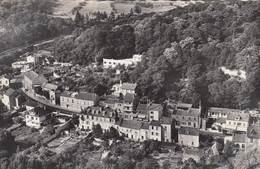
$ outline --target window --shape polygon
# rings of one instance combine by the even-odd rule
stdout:
[[[192,142],[192,147],[194,144],[194,142]]]
[[[153,135],[153,132],[151,132],[151,135]]]
[[[245,144],[242,144],[242,148],[245,148]]]
[[[150,116],[151,119],[153,119],[153,116]]]
[[[167,131],[167,127],[164,127],[164,130]]]
[[[62,101],[64,101],[64,98],[62,98]]]
[[[229,122],[229,125],[231,125],[231,122]]]
[[[188,122],[188,125],[191,126],[191,122]]]
[[[32,120],[34,120],[34,117],[31,117]]]
[[[153,114],[155,112],[150,112],[150,114]]]
[[[158,127],[156,127],[156,130],[158,130]]]
[[[73,104],[74,102],[73,98],[72,100],[71,100]]]
[[[178,119],[178,116],[176,116],[176,119]]]
[[[67,97],[67,102],[69,102],[69,99]]]
[[[196,123],[194,123],[194,127],[196,127]]]
[[[154,129],[152,125],[152,131]]]
[[[236,125],[236,122],[233,122],[233,125]]]
[[[197,120],[197,118],[194,118],[194,120]]]
[[[156,137],[157,136],[160,134],[156,133]]]

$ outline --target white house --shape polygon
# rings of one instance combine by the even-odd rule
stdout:
[[[28,111],[27,112],[25,117],[26,119],[26,125],[30,127],[37,128],[39,128],[44,125],[51,123],[52,119],[51,114],[51,112],[43,109],[44,108],[37,107]]]
[[[124,59],[117,59],[119,60],[111,59],[105,59],[104,57],[103,62],[103,66],[105,69],[108,68],[114,68],[118,65],[122,65],[126,67],[129,66],[133,65],[133,66],[137,64],[137,63],[141,61],[142,55],[135,54],[132,58]]]
[[[0,76],[0,89],[2,89],[5,85],[5,87],[9,87],[10,83],[10,79],[4,75],[2,76]]]
[[[245,113],[239,113],[233,112],[229,112],[227,116],[226,125],[226,129],[232,130],[243,131],[247,131],[247,129],[249,125],[249,118],[250,118],[249,114]]]

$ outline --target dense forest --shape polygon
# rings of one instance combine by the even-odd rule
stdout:
[[[69,34],[74,29],[73,22],[71,19],[56,18],[51,15],[53,11],[53,7],[57,5],[54,0],[7,0],[0,0],[0,52],[1,52],[14,47],[30,44],[39,41],[58,36],[62,34]]]
[[[97,61],[101,63],[103,58],[128,58],[135,53],[144,55],[141,65],[139,63],[133,71],[128,71],[123,81],[137,82],[138,86],[137,92],[143,96],[147,96],[156,101],[162,101],[167,98],[192,103],[197,106],[200,100],[203,105],[246,109],[247,108],[255,108],[258,106],[260,83],[259,75],[260,71],[259,63],[260,27],[260,2],[212,2],[210,3],[201,3],[191,4],[183,8],[179,7],[173,10],[160,14],[153,13],[140,15],[136,15],[130,14],[118,16],[117,18],[109,16],[109,19],[90,26],[84,17],[77,17],[77,20],[82,19],[82,23],[73,33],[74,36],[65,40],[62,38],[56,39],[56,46],[55,50],[57,54],[56,58],[61,61],[71,61],[77,64],[87,65],[92,62]],[[231,77],[225,74],[220,68],[222,66],[231,69],[242,70],[246,71],[246,79]]]

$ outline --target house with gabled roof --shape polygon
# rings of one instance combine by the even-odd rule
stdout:
[[[260,126],[256,125],[252,125],[250,126],[249,126],[247,130],[246,141],[246,147],[254,146],[258,146],[259,148],[260,144]]]
[[[7,108],[7,109],[11,110],[16,107],[20,107],[21,104],[25,101],[23,96],[18,92],[15,90],[11,88],[8,89],[8,90],[3,93],[3,97],[2,101],[3,103]]]
[[[122,83],[122,81],[119,82],[121,83],[113,85],[112,90],[114,95],[119,96],[120,94],[120,93],[124,95],[126,95],[128,93],[135,94],[135,90],[137,85],[132,83]]]
[[[4,88],[2,87],[9,87],[10,83],[10,77],[7,76],[7,75],[4,75],[0,76],[0,90]]]
[[[66,108],[77,110],[83,110],[87,108],[88,107],[94,106],[98,105],[99,97],[97,94],[93,93],[81,92],[81,93],[66,91],[62,93],[61,92],[60,99],[60,106]]]
[[[201,109],[199,108],[190,108],[187,110],[174,110],[172,116],[175,120],[175,126],[176,128],[185,127],[200,128],[200,119]]]
[[[215,107],[209,107],[207,111],[209,113],[207,113],[209,118],[217,119],[222,118],[226,119],[228,115],[229,112],[234,112],[239,113],[242,111],[238,109],[235,109],[223,108]]]
[[[246,131],[247,131],[248,125],[249,127],[249,123],[250,115],[247,113],[241,113],[233,112],[229,112],[227,116],[226,124],[225,128],[229,130]]]
[[[142,122],[138,121],[121,119],[116,123],[115,127],[119,132],[123,134],[127,137],[134,140],[140,140],[140,131],[142,126]]]
[[[149,129],[150,139],[160,141],[162,141],[162,126],[160,121],[158,121],[152,120],[149,125]]]
[[[199,129],[195,128],[187,127],[181,127],[178,132],[178,142],[180,145],[192,147],[199,147]]]
[[[117,120],[117,112],[114,110],[109,108],[99,107],[89,107],[82,111],[82,112],[79,119],[79,128],[82,130],[91,130],[94,125],[100,124],[101,128],[105,131],[108,131],[110,127],[114,126]]]
[[[161,118],[162,134],[162,141],[167,142],[172,142],[173,140],[173,131],[174,127],[173,122],[173,118],[169,117],[163,117]]]
[[[156,121],[160,120],[163,114],[163,106],[161,104],[149,103],[147,104],[140,104],[138,105],[136,111],[138,121],[139,120],[143,121],[147,121],[151,122],[153,120],[158,120]]]
[[[37,107],[27,111],[25,116],[26,120],[26,125],[30,127],[37,128],[38,128],[38,129],[44,125],[49,124],[52,122],[52,112],[43,108]]]
[[[40,75],[33,71],[28,71],[23,74],[23,89],[24,91],[29,93],[31,94],[35,94],[35,90],[37,87],[41,87],[42,84],[43,86],[43,84],[48,82],[48,81],[44,76]]]

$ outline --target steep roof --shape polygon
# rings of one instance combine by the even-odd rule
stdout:
[[[161,110],[162,106],[161,104],[150,103],[149,105],[148,103],[148,110],[159,110],[157,111]]]
[[[187,108],[187,109],[192,107],[192,104],[182,103],[177,103],[176,106],[176,108]]]
[[[173,120],[172,118],[166,117],[162,117],[162,124],[172,124]]]
[[[188,109],[190,110],[177,110],[175,111],[175,115],[189,116],[198,117],[200,114],[200,109],[192,108]]]
[[[105,103],[108,104],[115,104],[116,102],[116,100],[107,99],[106,101],[105,99]]]
[[[51,111],[45,110],[43,108],[37,107],[33,109],[28,112],[30,114],[34,113],[34,117],[35,116],[41,117],[51,113]]]
[[[35,72],[31,70],[31,71],[26,72],[25,71],[24,76],[31,80],[33,85],[42,85],[44,83],[49,81],[44,77],[45,76],[39,75]]]
[[[151,126],[161,126],[161,122],[159,121],[152,120],[150,123]]]
[[[142,125],[142,122],[137,121],[123,120],[121,124],[119,125],[122,127],[132,129],[138,130],[141,129]]]
[[[142,123],[141,129],[149,129],[149,123]]]
[[[42,87],[48,90],[55,90],[59,87],[58,86],[50,83],[44,83],[43,82]]]
[[[246,133],[244,132],[234,132],[233,135],[233,142],[244,143],[246,142]]]
[[[188,135],[200,136],[199,135],[199,129],[195,128],[187,127],[181,127],[179,131],[179,134]]]
[[[36,72],[32,71],[27,71],[29,72],[25,72],[23,75],[32,81],[38,77],[38,74]]]
[[[139,104],[137,107],[136,111],[146,111],[147,109],[147,104]]]
[[[91,93],[84,92],[80,93],[76,95],[75,96],[76,99],[85,100],[91,101],[95,101],[97,99],[97,95],[95,93]]]
[[[127,102],[133,102],[135,97],[134,94],[128,93],[127,92],[124,98],[124,101]]]
[[[137,85],[136,84],[128,83],[123,83],[121,88],[123,89],[130,90],[135,90],[135,89]]]
[[[249,114],[244,113],[230,112],[229,112],[227,116],[227,120],[238,121],[248,122],[249,120]]]
[[[5,93],[6,96],[11,97],[15,97],[19,95],[19,93],[13,89],[11,88],[9,88]]]
[[[253,126],[249,126],[247,130],[247,137],[251,138],[260,139],[260,126],[259,126],[251,125]]]
[[[26,106],[35,107],[39,106],[38,105],[38,103],[34,101],[29,101],[25,103]]]

